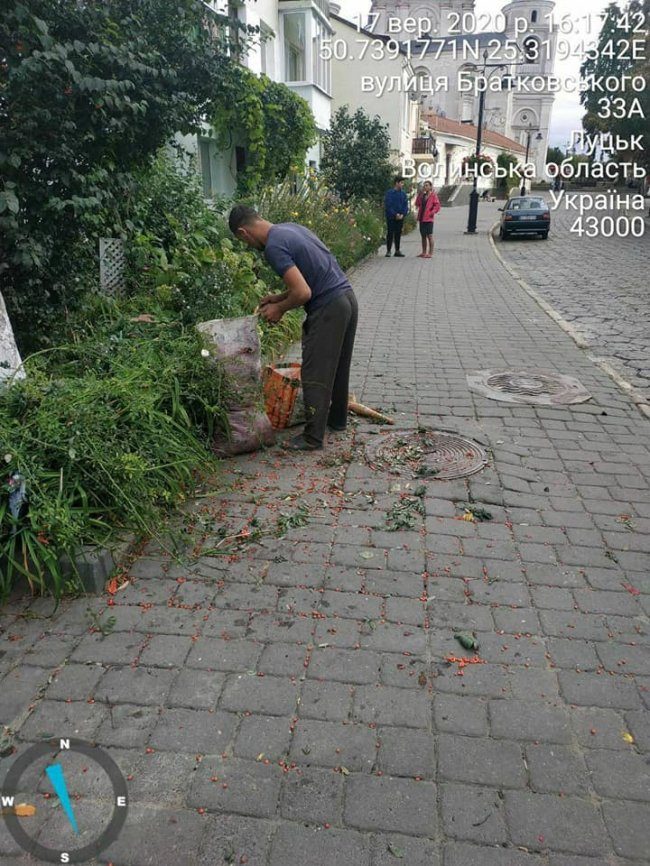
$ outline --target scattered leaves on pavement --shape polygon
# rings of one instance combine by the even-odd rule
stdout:
[[[454,637],[461,645],[464,649],[478,652],[479,648],[479,645],[474,634],[459,632],[454,635]]]
[[[471,515],[471,517],[480,522],[491,521],[493,518],[493,514],[481,506],[472,504],[468,504],[462,503],[461,507],[465,511],[461,519],[466,520],[470,520],[466,515]]]
[[[416,524],[417,515],[425,516],[425,509],[423,499],[426,489],[422,486],[416,489],[412,495],[407,494],[403,494],[398,501],[391,508],[387,514],[386,521],[386,527],[388,531],[396,531],[413,529]]]

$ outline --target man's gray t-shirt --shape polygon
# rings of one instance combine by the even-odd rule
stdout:
[[[292,223],[279,223],[271,226],[264,252],[267,262],[279,276],[284,276],[287,270],[294,266],[299,269],[312,292],[312,297],[304,306],[308,313],[313,312],[326,304],[338,295],[351,290],[351,285],[334,256],[316,235],[308,229],[300,225]]]

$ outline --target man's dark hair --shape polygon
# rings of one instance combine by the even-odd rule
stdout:
[[[229,217],[229,226],[230,230],[234,235],[241,227],[249,225],[261,218],[255,209],[251,207],[243,205],[238,205],[232,208]]]
[[[394,185],[400,182],[404,181],[404,177],[402,176],[395,176],[394,181]]]

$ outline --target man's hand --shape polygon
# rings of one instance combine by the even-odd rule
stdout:
[[[279,322],[283,316],[284,312],[277,303],[267,301],[262,307],[260,304],[260,315],[268,324],[275,324]]]
[[[260,309],[269,304],[275,303],[281,299],[282,295],[278,294],[269,294],[261,299],[258,305]]]
[[[403,220],[404,216],[404,214],[403,214],[399,213],[401,214],[396,214],[396,219],[399,220]]]

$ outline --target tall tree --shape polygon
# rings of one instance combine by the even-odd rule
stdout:
[[[390,140],[387,124],[382,123],[380,116],[370,117],[363,108],[358,108],[354,114],[350,114],[348,106],[342,106],[336,112],[331,122],[330,129],[323,135],[323,157],[321,163],[322,173],[329,186],[338,192],[344,201],[354,197],[379,198],[389,184],[391,176],[395,171],[390,162]]]
[[[548,148],[546,160],[546,164],[555,164],[559,165],[565,158],[564,153],[560,147],[554,146]]]
[[[199,0],[107,0],[89,3],[72,0],[8,0],[0,21],[0,230],[4,239],[0,251],[0,287],[12,316],[31,326],[47,320],[49,306],[63,290],[72,267],[88,253],[87,230],[117,231],[134,172],[148,161],[175,133],[195,131],[220,90],[233,33],[224,20],[213,17]]]
[[[626,5],[612,1],[603,14],[603,24],[599,37],[596,51],[582,63],[580,72],[583,80],[590,76],[606,78],[610,76],[620,80],[625,75],[642,75],[647,81],[648,67],[648,32],[647,25],[650,8],[650,0],[629,0]],[[618,134],[623,139],[628,139],[632,136],[646,134],[648,125],[649,97],[647,86],[641,94],[631,91],[629,87],[614,96],[622,96],[630,108],[634,98],[639,97],[645,117],[634,116],[622,118],[602,116],[600,100],[604,97],[603,91],[587,90],[581,93],[581,102],[586,110],[583,120],[583,127],[588,134],[607,133]],[[647,146],[643,151],[629,154],[636,162],[648,164]],[[638,60],[638,47],[645,42],[645,59]],[[619,156],[626,153],[623,149]]]

